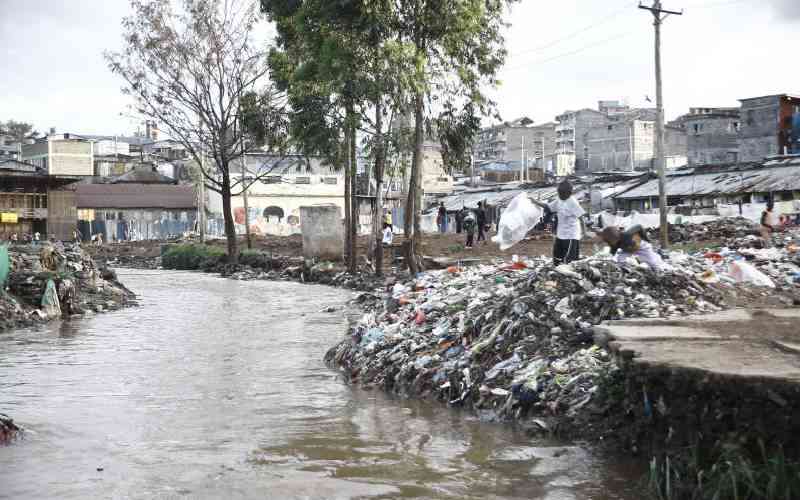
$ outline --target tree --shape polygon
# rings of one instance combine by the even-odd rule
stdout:
[[[421,191],[420,182],[423,143],[425,139],[426,97],[430,100],[456,101],[461,100],[468,102],[484,115],[492,112],[495,105],[484,96],[483,87],[497,85],[496,74],[505,59],[506,53],[502,33],[504,8],[517,0],[397,0],[394,5],[396,22],[402,38],[413,47],[416,63],[414,72],[410,76],[413,80],[414,145],[406,210],[405,231],[410,242],[407,257],[411,273],[418,271],[417,249],[420,232]]]
[[[355,272],[357,260],[356,231],[359,205],[355,196],[357,132],[366,137],[367,149],[372,152],[377,195],[373,208],[373,243],[376,272],[381,273],[382,263],[380,234],[382,180],[385,167],[385,137],[390,123],[386,118],[391,107],[390,100],[397,97],[397,76],[394,72],[398,65],[389,64],[396,50],[392,41],[392,26],[383,16],[387,11],[385,0],[344,0],[333,2],[326,0],[308,0],[301,2],[290,0],[262,0],[262,9],[276,23],[280,50],[271,52],[271,65],[291,98],[294,115],[292,131],[305,149],[323,154],[332,160],[346,164],[345,179],[345,254],[350,272]]]
[[[269,173],[262,171],[232,177],[231,170],[243,157],[247,126],[241,127],[245,117],[240,112],[243,104],[256,99],[267,117],[280,115],[286,103],[279,93],[269,88],[266,52],[252,48],[252,33],[258,17],[258,11],[246,0],[183,0],[177,9],[170,0],[131,0],[132,14],[122,20],[125,46],[121,52],[107,52],[105,56],[112,72],[121,76],[126,84],[122,91],[133,97],[138,113],[157,122],[173,139],[181,143],[198,165],[202,165],[201,157],[208,156],[212,159],[202,171],[205,187],[221,195],[228,256],[234,262],[238,257],[238,245],[230,200]],[[261,130],[267,135],[273,130],[268,127]],[[273,144],[285,144],[285,141],[275,140]]]
[[[18,122],[13,120],[9,120],[4,123],[0,122],[0,133],[11,136],[13,141],[18,142],[23,142],[29,135],[39,135],[33,131],[33,125],[25,122]]]

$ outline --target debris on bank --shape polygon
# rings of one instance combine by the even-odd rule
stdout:
[[[22,431],[7,414],[0,413],[0,445],[7,444],[14,440]]]
[[[325,360],[340,368],[353,383],[414,397],[430,397],[450,404],[474,409],[485,418],[498,419],[536,417],[538,427],[553,429],[561,418],[576,415],[589,404],[603,404],[595,399],[600,379],[617,368],[607,351],[593,345],[593,326],[612,318],[653,317],[721,310],[725,305],[725,295],[719,286],[705,283],[689,273],[674,270],[663,276],[639,266],[620,266],[608,259],[588,258],[569,265],[553,266],[548,259],[541,258],[523,263],[429,272],[412,281],[396,284],[390,294],[353,326],[347,338],[328,352]]]
[[[0,330],[30,325],[59,318],[117,309],[132,304],[136,296],[119,282],[114,271],[107,268],[98,268],[93,259],[77,244],[47,243],[38,245],[13,245],[8,249],[10,270],[5,283],[6,292],[0,299]]]
[[[495,420],[515,419],[544,430],[558,430],[575,435],[603,436],[603,429],[592,430],[593,423],[615,402],[602,395],[603,381],[619,370],[612,356],[593,342],[594,326],[608,320],[641,317],[669,317],[718,311],[744,300],[757,303],[778,298],[790,306],[798,285],[794,269],[796,258],[787,245],[777,250],[724,250],[691,254],[670,253],[671,268],[661,274],[631,261],[620,266],[607,255],[585,258],[568,265],[554,266],[548,258],[423,273],[413,280],[396,283],[386,296],[363,306],[367,313],[350,329],[345,339],[326,354],[326,362],[340,369],[350,382],[407,396],[436,399],[447,404],[472,409],[482,417]],[[768,256],[781,255],[778,261],[763,260]]]

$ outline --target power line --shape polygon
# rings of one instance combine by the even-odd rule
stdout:
[[[579,48],[572,51],[560,54],[552,57],[531,61],[527,63],[523,63],[505,68],[506,71],[519,69],[544,64],[556,60],[574,55],[612,42],[618,40],[629,37],[637,33],[634,30],[629,32],[620,34]]]
[[[629,5],[615,12],[614,12],[598,21],[558,39],[552,41],[538,47],[517,52],[510,54],[511,58],[518,55],[541,51],[556,45],[564,41],[570,40],[583,33],[599,26],[600,26],[617,17],[624,12],[630,12]]]

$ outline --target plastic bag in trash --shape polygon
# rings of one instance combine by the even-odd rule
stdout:
[[[498,226],[498,234],[491,239],[499,245],[501,250],[506,250],[525,238],[527,234],[539,221],[542,216],[542,210],[531,201],[524,192],[514,197],[502,214]]]
[[[752,265],[742,261],[734,261],[730,263],[729,274],[738,282],[742,282],[751,283],[757,286],[762,286],[771,288],[775,288],[775,285],[771,279],[753,266]]]

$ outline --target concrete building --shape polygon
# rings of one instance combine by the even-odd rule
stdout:
[[[587,108],[575,111],[567,111],[556,117],[555,137],[556,175],[561,176],[588,171],[588,148],[585,142],[586,136],[590,129],[609,124],[609,116],[601,112]]]
[[[634,112],[616,116],[606,124],[594,127],[587,131],[584,138],[586,162],[589,171],[596,172],[646,171],[654,168],[655,146],[655,121],[640,118],[639,113]],[[678,128],[667,126],[665,130],[665,153],[667,170],[686,165],[686,133]],[[651,116],[645,113],[646,118]]]
[[[250,176],[264,176],[248,189],[248,201],[250,230],[255,234],[287,235],[300,233],[300,208],[306,206],[334,206],[339,208],[339,213],[344,215],[344,171],[326,164],[322,158],[316,157],[309,158],[299,155],[288,155],[283,157],[262,153],[247,153],[246,164]],[[238,232],[244,233],[245,214],[243,195],[232,197],[232,208]],[[221,197],[215,193],[209,193],[209,208],[222,231],[222,208]],[[233,166],[231,177],[233,183],[237,182],[241,177],[238,166]]]
[[[50,176],[94,176],[94,158],[92,141],[80,136],[65,134],[53,134],[37,140],[31,144],[24,144],[21,149],[20,159],[42,169]]]
[[[744,162],[759,161],[771,156],[786,154],[800,154],[800,97],[786,94],[741,99],[739,138],[739,149],[738,160]]]
[[[690,108],[689,114],[685,115],[680,119],[680,123],[687,135],[687,158],[689,166],[734,163],[738,160],[738,136],[740,124],[740,114],[738,108]]]
[[[598,102],[598,110],[602,113],[610,117],[619,115],[623,115],[629,111],[630,111],[630,107],[626,104],[617,100],[602,100]]]

